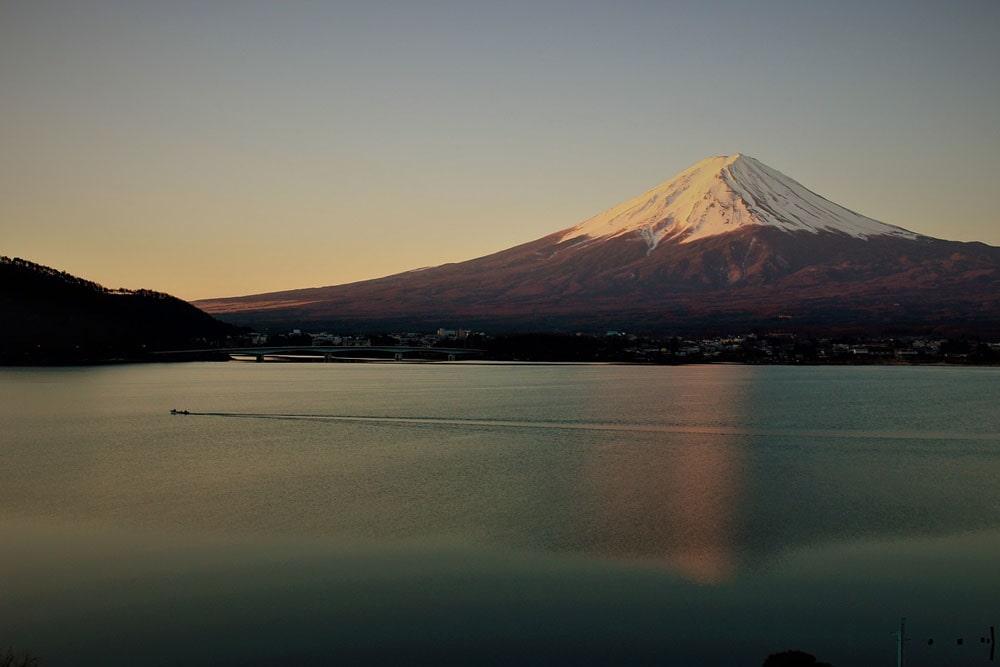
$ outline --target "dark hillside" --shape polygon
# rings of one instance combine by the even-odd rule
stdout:
[[[234,332],[233,327],[217,320],[188,303],[166,294],[148,290],[112,290],[95,283],[55,269],[17,258],[0,257],[0,363],[85,363],[116,359],[144,359],[154,350],[206,348],[216,345]]]

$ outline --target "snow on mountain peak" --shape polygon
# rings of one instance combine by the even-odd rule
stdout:
[[[676,239],[682,243],[730,232],[751,225],[774,227],[785,231],[836,232],[859,238],[884,235],[915,239],[918,234],[861,215],[827,200],[804,187],[796,181],[748,156],[737,154],[707,158],[685,170],[672,179],[564,231],[558,240],[610,238],[636,232],[645,240],[649,253],[664,239]]]

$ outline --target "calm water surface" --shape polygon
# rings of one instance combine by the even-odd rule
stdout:
[[[582,664],[759,665],[769,653],[798,647],[836,665],[895,665],[898,619],[908,617],[907,665],[989,665],[989,627],[1000,623],[1000,369],[980,368],[378,364],[227,364],[0,370],[0,644],[42,656],[42,667],[69,665]]]

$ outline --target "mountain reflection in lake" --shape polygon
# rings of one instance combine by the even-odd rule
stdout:
[[[625,432],[589,449],[580,479],[579,494],[587,511],[585,549],[609,558],[651,560],[702,583],[717,583],[732,577],[736,564],[736,535],[742,479],[749,461],[747,443],[739,435],[707,429],[700,433],[698,425],[745,423],[746,396],[741,382],[728,382],[724,376],[735,376],[733,367],[704,367],[685,393],[678,395],[658,413],[674,424],[683,424],[681,432],[667,432],[639,438]],[[636,399],[626,393],[607,398],[614,413],[627,414]]]
[[[768,653],[800,647],[835,665],[891,663],[899,616],[909,617],[909,664],[979,664],[1000,587],[994,561],[1000,550],[1000,383],[997,369],[922,368],[636,367],[632,366],[186,364],[105,368],[0,370],[4,465],[0,470],[0,623],[6,643],[42,656],[44,664],[399,664],[759,664]],[[925,641],[934,637],[976,636],[965,644]]]

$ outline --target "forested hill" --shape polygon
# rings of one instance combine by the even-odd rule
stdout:
[[[17,258],[0,257],[0,364],[101,362],[111,359],[147,359],[152,351],[168,349],[190,349],[211,347],[219,344],[236,329],[219,321],[190,304],[167,294],[148,290],[109,289],[98,284],[55,269]]]

